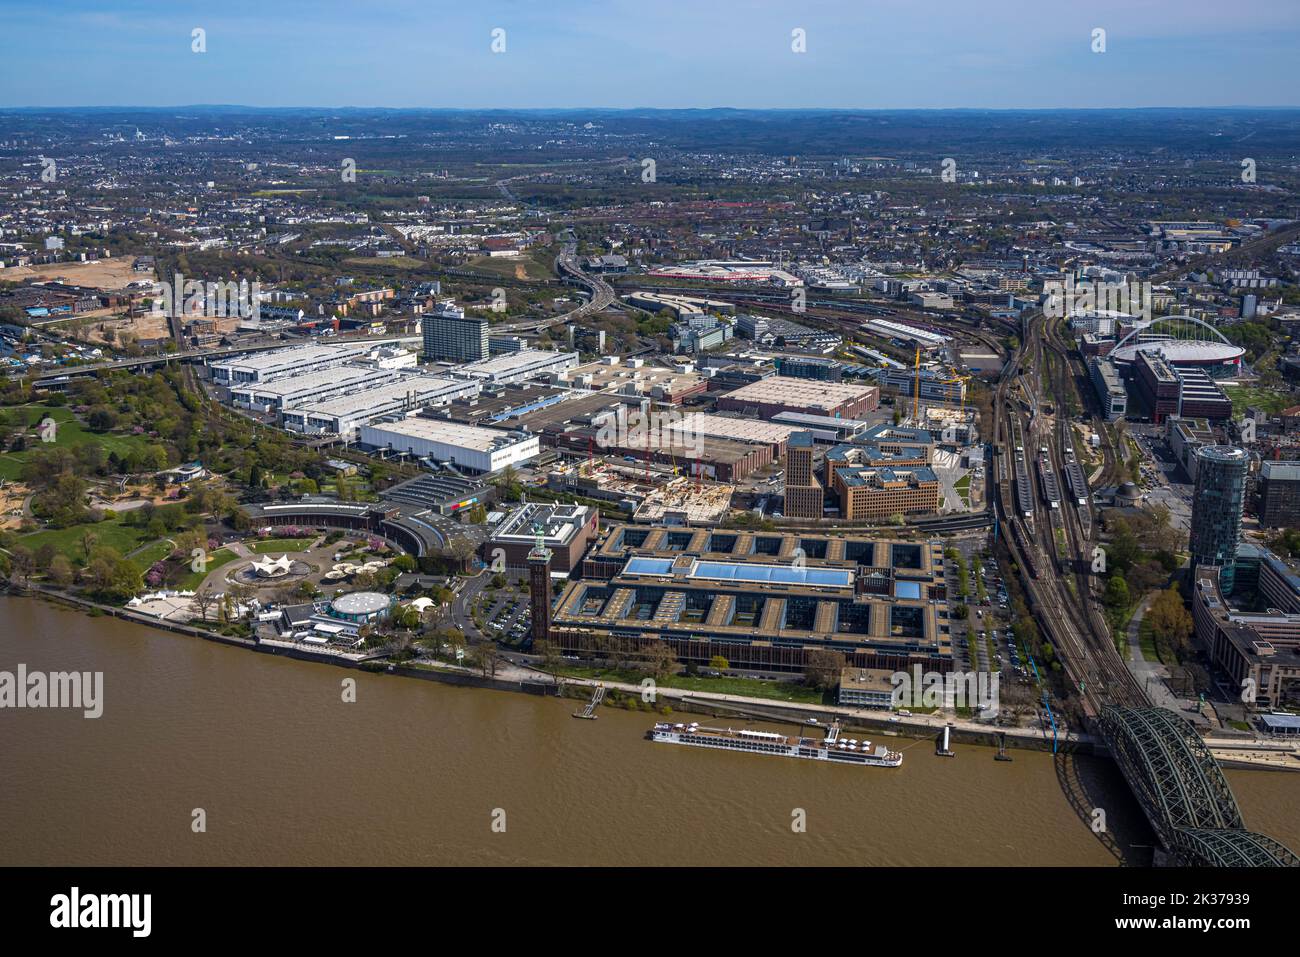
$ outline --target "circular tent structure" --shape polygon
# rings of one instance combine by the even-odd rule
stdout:
[[[376,592],[359,591],[341,595],[331,600],[329,613],[331,617],[359,624],[367,623],[386,617],[390,612],[392,601],[390,596]]]

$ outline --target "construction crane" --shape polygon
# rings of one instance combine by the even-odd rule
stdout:
[[[921,350],[918,346],[915,352],[914,375],[914,406],[912,420],[914,425],[919,425],[919,403],[920,381],[920,366]]]

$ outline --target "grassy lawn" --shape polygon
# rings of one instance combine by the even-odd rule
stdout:
[[[1144,619],[1139,625],[1139,645],[1144,659],[1150,662],[1156,662],[1161,661],[1156,647],[1152,629],[1149,623]]]
[[[71,447],[88,442],[101,446],[106,453],[116,452],[120,455],[126,451],[151,444],[146,436],[89,432],[68,408],[39,405],[18,406],[4,409],[15,425],[24,419],[29,429],[37,425],[48,416],[57,423],[53,445]],[[0,477],[10,480],[18,480],[23,466],[31,454],[31,447],[42,443],[29,441],[29,448],[21,452],[0,451]]]
[[[226,547],[222,547],[209,554],[206,571],[202,572],[191,571],[179,580],[176,586],[178,590],[195,590],[208,574],[236,559],[236,554]]]
[[[733,677],[691,677],[680,674],[658,680],[660,686],[683,690],[748,696],[803,703],[822,704],[826,701],[823,692],[800,685],[784,682],[775,682]],[[646,676],[643,672],[562,666],[557,669],[560,674],[590,679],[614,681],[631,684],[639,684]]]
[[[1241,415],[1249,405],[1261,407],[1272,415],[1297,403],[1296,397],[1288,393],[1254,386],[1224,385],[1224,390],[1232,401],[1234,415]]]
[[[97,538],[97,544],[111,546],[124,554],[147,541],[141,529],[124,525],[119,517],[104,522],[72,526],[64,529],[44,530],[20,537],[20,541],[34,550],[47,543],[52,543],[56,550],[75,561],[85,560],[82,545],[82,534],[89,529]]]
[[[272,552],[297,552],[304,551],[312,543],[313,538],[302,537],[304,538],[271,538],[254,542],[246,543],[251,550],[259,554],[264,554]]]
[[[148,570],[154,563],[166,558],[174,550],[174,545],[170,540],[162,539],[144,548],[136,554],[130,557],[131,562],[143,572]]]

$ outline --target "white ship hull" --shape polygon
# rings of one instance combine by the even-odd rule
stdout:
[[[771,755],[864,766],[897,767],[902,764],[902,755],[880,747],[870,750],[849,745],[841,746],[806,738],[787,738],[775,735],[762,737],[745,736],[738,732],[722,733],[712,729],[679,728],[669,725],[658,725],[649,733],[652,741],[697,747]]]

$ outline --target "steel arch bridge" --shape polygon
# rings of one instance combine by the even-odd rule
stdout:
[[[1234,345],[1222,333],[1219,329],[1200,319],[1189,315],[1171,315],[1167,316],[1157,316],[1150,319],[1139,320],[1135,323],[1134,328],[1115,344],[1112,351],[1117,351],[1136,339],[1137,343],[1160,340],[1144,340],[1144,336],[1158,335],[1150,330],[1157,325],[1172,327],[1175,333],[1174,338],[1179,338],[1176,332],[1192,330],[1194,341],[1217,341],[1226,345]],[[1208,332],[1211,336],[1200,336],[1200,329]]]
[[[1276,840],[1245,830],[1240,810],[1219,765],[1190,722],[1167,709],[1106,706],[1100,718],[1100,729],[1113,755],[1165,849],[1179,864],[1209,866],[1300,866],[1300,858]]]

